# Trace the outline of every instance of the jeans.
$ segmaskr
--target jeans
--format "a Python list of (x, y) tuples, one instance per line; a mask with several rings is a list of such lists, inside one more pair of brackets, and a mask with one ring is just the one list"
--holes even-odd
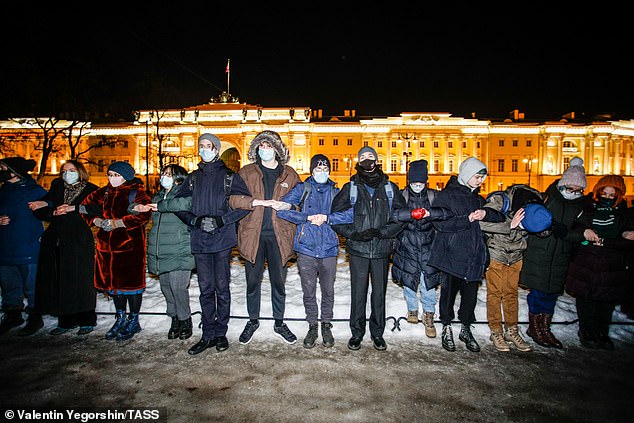
[[(434, 313), (437, 300), (437, 294), (435, 288), (427, 290), (424, 281), (424, 273), (421, 272), (420, 280), (418, 288), (418, 292), (420, 293), (420, 301), (422, 305), (423, 312), (429, 312)], [(417, 299), (417, 293), (407, 286), (404, 287), (403, 295), (406, 302), (408, 311), (411, 310), (418, 310)]]
[(34, 308), (35, 284), (37, 269), (37, 263), (32, 264), (14, 265), (4, 265), (0, 266), (0, 284), (2, 291), (2, 311), (15, 310), (23, 311), (24, 307), (24, 300), (26, 297), (27, 303), (27, 307), (26, 311), (29, 312)]
[(541, 314), (543, 313), (553, 315), (558, 297), (559, 297), (559, 293), (548, 293), (535, 289), (531, 289), (527, 296), (527, 301), (529, 312), (533, 314)]
[(317, 288), (319, 282), (321, 295), (321, 314), (322, 322), (329, 323), (333, 319), (334, 296), (334, 285), (336, 277), (336, 273), (337, 257), (316, 258), (301, 253), (297, 253), (297, 263), (301, 280), (303, 295), (303, 302), (306, 315), (306, 319), (309, 324), (314, 324), (318, 323), (319, 311), (316, 294)]

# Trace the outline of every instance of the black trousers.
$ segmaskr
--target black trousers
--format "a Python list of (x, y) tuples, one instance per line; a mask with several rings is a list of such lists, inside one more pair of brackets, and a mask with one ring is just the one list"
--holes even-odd
[(95, 309), (71, 314), (58, 316), (58, 326), (65, 329), (72, 328), (76, 326), (96, 326), (96, 321), (97, 319)]
[(370, 299), (371, 311), (369, 323), (370, 334), (374, 337), (382, 337), (385, 329), (386, 299), (386, 293), (388, 277), (389, 258), (373, 259), (350, 255), (351, 297), (350, 325), (352, 336), (362, 338), (364, 337), (366, 326), (366, 311), (367, 297), (369, 284), (371, 284), (371, 290)]
[(458, 312), (458, 318), (461, 323), (468, 325), (475, 322), (475, 309), (477, 301), (477, 292), (480, 281), (467, 281), (445, 273), (441, 284), (441, 288), (439, 305), (440, 319), (443, 325), (450, 324), (455, 317), (454, 306), (457, 294), (460, 293), (460, 304)]
[(593, 336), (608, 335), (610, 325), (615, 305), (614, 303), (597, 301), (590, 299), (576, 297), (576, 305), (579, 322), (579, 329)]

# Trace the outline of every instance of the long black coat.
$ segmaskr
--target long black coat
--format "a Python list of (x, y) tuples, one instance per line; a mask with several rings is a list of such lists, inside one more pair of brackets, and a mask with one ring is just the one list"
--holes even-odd
[(474, 191), (458, 182), (457, 178), (454, 174), (449, 180), (445, 188), (436, 195), (434, 202), (434, 207), (449, 209), (453, 215), (445, 220), (439, 220), (432, 222), (437, 231), (428, 264), (446, 273), (467, 281), (481, 281), (484, 275), (487, 258), (487, 249), (480, 226), (479, 221), (469, 222), (469, 213), (483, 208), (486, 212), (483, 222), (502, 222), (506, 218), (501, 212), (484, 206), (485, 200), (479, 193), (479, 189)]
[[(96, 294), (93, 283), (94, 274), (95, 244), (93, 234), (86, 222), (76, 210), (60, 216), (53, 216), (53, 212), (57, 206), (64, 204), (64, 181), (59, 178), (52, 182), (50, 190), (42, 200), (47, 201), (49, 205), (35, 211), (37, 218), (50, 222), (42, 236), (36, 279), (35, 298), (35, 307), (39, 312), (56, 316), (71, 314), (95, 309), (96, 301)], [(86, 196), (97, 189), (96, 185), (88, 183), (78, 196), (71, 201), (69, 205), (75, 205), (77, 209)]]

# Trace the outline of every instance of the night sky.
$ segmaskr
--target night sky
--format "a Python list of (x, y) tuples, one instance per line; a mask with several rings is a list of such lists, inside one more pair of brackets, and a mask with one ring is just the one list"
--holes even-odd
[(342, 115), (344, 109), (356, 109), (359, 116), (385, 116), (408, 112), (447, 112), (457, 116), (504, 119), (513, 108), (525, 113), (527, 119), (556, 119), (573, 110), (579, 118), (607, 114), (620, 119), (634, 119), (634, 102), (631, 59), (633, 40), (627, 12), (611, 7), (604, 9), (581, 9), (576, 2), (567, 7), (529, 2), (520, 5), (508, 3), (498, 10), (479, 5), (465, 7), (455, 2), (447, 7), (398, 3), (398, 12), (388, 5), (376, 9), (366, 3), (284, 2), (285, 7), (253, 6), (247, 2), (221, 7), (179, 3), (179, 7), (143, 2), (143, 10), (132, 10), (129, 5), (92, 12), (54, 5), (43, 8), (7, 6), (3, 12), (0, 119), (46, 113), (87, 112), (130, 119), (134, 110), (152, 108), (177, 108), (203, 104), (227, 89), (226, 63), (231, 58), (230, 90), (240, 101), (265, 107), (286, 106), (321, 108), (328, 115)]

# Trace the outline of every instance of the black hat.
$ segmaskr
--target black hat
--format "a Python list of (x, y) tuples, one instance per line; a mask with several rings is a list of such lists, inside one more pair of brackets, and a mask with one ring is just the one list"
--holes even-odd
[(428, 162), (422, 159), (414, 161), (409, 164), (408, 175), (408, 179), (409, 183), (421, 182), (422, 183), (427, 183), (428, 177)]
[(327, 156), (326, 156), (322, 154), (316, 154), (311, 158), (310, 169), (310, 171), (311, 175), (315, 167), (320, 166), (327, 166), (330, 171), (330, 167), (331, 169), (330, 161)]
[(29, 172), (35, 168), (36, 164), (35, 160), (31, 159), (25, 159), (22, 157), (10, 157), (6, 158), (0, 159), (10, 170), (18, 176), (23, 179), (27, 177)]

